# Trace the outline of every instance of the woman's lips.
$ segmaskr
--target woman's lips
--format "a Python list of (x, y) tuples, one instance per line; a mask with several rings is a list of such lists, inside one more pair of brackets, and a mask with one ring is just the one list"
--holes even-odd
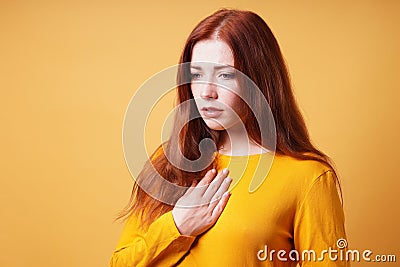
[(223, 110), (212, 107), (205, 107), (201, 109), (202, 112), (204, 116), (210, 118), (214, 118), (218, 117), (222, 114)]

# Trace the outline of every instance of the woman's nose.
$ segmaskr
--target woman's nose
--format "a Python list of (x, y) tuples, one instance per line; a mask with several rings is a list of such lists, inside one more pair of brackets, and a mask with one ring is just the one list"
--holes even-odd
[(217, 87), (215, 84), (211, 83), (206, 83), (202, 88), (200, 95), (200, 97), (206, 99), (211, 98), (216, 99), (218, 98)]

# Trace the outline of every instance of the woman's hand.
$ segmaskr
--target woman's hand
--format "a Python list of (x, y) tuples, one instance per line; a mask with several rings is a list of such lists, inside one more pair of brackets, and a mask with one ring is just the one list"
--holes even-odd
[(214, 168), (213, 170), (208, 171), (201, 181), (196, 185), (194, 185), (188, 189), (186, 193), (178, 200), (172, 211), (172, 214), (176, 225), (179, 231), (183, 235), (192, 236), (196, 236), (208, 230), (211, 226), (215, 224), (225, 207), (230, 196), (228, 189), (232, 181), (232, 179), (227, 176), (229, 172), (228, 169), (223, 169), (215, 178), (216, 172)]

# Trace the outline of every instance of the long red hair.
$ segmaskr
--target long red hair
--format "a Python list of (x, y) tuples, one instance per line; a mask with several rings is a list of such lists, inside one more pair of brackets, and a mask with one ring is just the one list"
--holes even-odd
[[(264, 20), (254, 12), (228, 9), (221, 9), (204, 19), (196, 26), (187, 39), (179, 63), (191, 62), (193, 48), (198, 41), (216, 38), (227, 43), (233, 52), (235, 68), (249, 77), (259, 88), (269, 104), (275, 122), (276, 132), (276, 148), (275, 153), (286, 155), (303, 160), (315, 160), (323, 163), (334, 169), (329, 158), (312, 144), (303, 118), (295, 100), (287, 68), (278, 43), (272, 32)], [(159, 155), (155, 156), (156, 151), (146, 163), (137, 178), (165, 195), (173, 196), (176, 202), (185, 191), (179, 190), (172, 191), (162, 187), (156, 176), (160, 175), (169, 182), (183, 186), (190, 186), (194, 181), (198, 181), (210, 169), (218, 166), (215, 160), (206, 168), (201, 171), (186, 171), (171, 164), (166, 155), (175, 162), (183, 161), (176, 148), (180, 148), (183, 155), (190, 160), (195, 160), (200, 157), (199, 142), (205, 138), (211, 138), (217, 145), (219, 140), (219, 132), (209, 128), (201, 118), (189, 120), (190, 115), (197, 112), (197, 108), (193, 104), (180, 109), (175, 115), (175, 126), (188, 121), (182, 128), (174, 126), (170, 138), (164, 145), (164, 150), (160, 153), (161, 145), (157, 151)], [(153, 198), (140, 187), (136, 181), (133, 187), (132, 195), (128, 205), (117, 218), (125, 217), (135, 212), (142, 218), (143, 226), (147, 226), (158, 217), (173, 208), (173, 204), (167, 204)], [(268, 149), (269, 143), (262, 143), (259, 124), (252, 113), (248, 111), (247, 118), (244, 122), (249, 138)], [(193, 98), (189, 83), (177, 86), (177, 105)], [(250, 105), (253, 112), (262, 112), (261, 102), (256, 98), (250, 98)], [(178, 83), (188, 75), (188, 69), (181, 67), (178, 71)], [(214, 151), (210, 150), (205, 153), (208, 157), (212, 157)]]

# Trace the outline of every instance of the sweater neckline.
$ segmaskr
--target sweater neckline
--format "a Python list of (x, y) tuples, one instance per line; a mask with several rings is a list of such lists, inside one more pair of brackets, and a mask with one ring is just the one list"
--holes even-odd
[(257, 160), (261, 157), (274, 157), (275, 155), (274, 151), (270, 151), (270, 152), (254, 154), (242, 155), (234, 155), (222, 154), (217, 151), (216, 150), (215, 154), (218, 159), (230, 161), (234, 161), (251, 160)]

